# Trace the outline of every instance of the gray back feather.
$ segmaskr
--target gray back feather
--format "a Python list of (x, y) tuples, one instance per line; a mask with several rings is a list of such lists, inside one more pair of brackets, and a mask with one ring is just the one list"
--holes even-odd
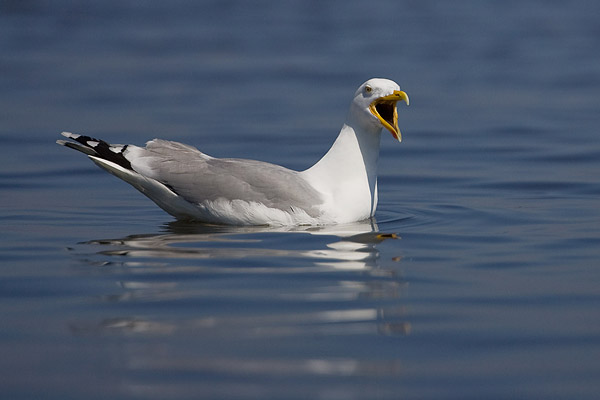
[(318, 207), (323, 201), (321, 195), (300, 176), (298, 172), (276, 165), (259, 161), (239, 159), (221, 159), (209, 157), (195, 148), (180, 143), (161, 140), (154, 140), (149, 142), (139, 158), (130, 160), (134, 170), (150, 176), (171, 188), (175, 192), (190, 202), (197, 203), (207, 200), (225, 199), (230, 200), (238, 199), (263, 203), (269, 207), (289, 211), (295, 208), (304, 210), (307, 214), (314, 217), (318, 216)]

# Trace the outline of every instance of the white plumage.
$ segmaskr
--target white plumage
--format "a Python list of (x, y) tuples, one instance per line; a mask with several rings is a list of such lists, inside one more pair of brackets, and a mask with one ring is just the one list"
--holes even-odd
[(211, 223), (235, 225), (322, 225), (360, 221), (373, 216), (377, 205), (377, 167), (382, 127), (388, 129), (396, 139), (401, 140), (397, 122), (396, 102), (403, 99), (408, 104), (408, 97), (395, 82), (385, 79), (371, 79), (360, 86), (354, 96), (345, 122), (336, 140), (328, 152), (312, 168), (299, 172), (269, 163), (252, 160), (213, 158), (190, 146), (176, 142), (154, 139), (142, 147), (131, 145), (114, 145), (86, 136), (65, 132), (61, 134), (73, 141), (58, 140), (59, 144), (73, 148), (86, 154), (100, 167), (129, 183), (152, 200), (163, 209), (177, 218)]

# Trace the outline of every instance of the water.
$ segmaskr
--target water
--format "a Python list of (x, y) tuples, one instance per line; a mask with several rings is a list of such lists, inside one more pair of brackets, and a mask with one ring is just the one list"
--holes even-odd
[[(0, 287), (0, 390), (4, 399), (49, 398), (405, 399), (450, 398), (594, 399), (600, 389), (599, 257), (600, 253), (600, 147), (599, 143), (600, 33), (596, 17), (600, 8), (594, 1), (416, 2), (383, 1), (370, 5), (354, 1), (180, 2), (3, 1), (0, 5), (0, 193), (2, 212)], [(394, 78), (411, 97), (411, 107), (400, 107), (401, 145), (384, 135), (380, 167), (380, 204), (375, 220), (342, 227), (289, 229), (211, 227), (178, 223), (133, 189), (98, 169), (81, 155), (53, 144), (61, 130), (87, 133), (114, 142), (142, 143), (155, 136), (190, 143), (213, 155), (255, 158), (302, 170), (316, 161), (333, 142), (356, 86), (373, 75)], [(397, 234), (398, 238), (377, 239), (377, 233)]]

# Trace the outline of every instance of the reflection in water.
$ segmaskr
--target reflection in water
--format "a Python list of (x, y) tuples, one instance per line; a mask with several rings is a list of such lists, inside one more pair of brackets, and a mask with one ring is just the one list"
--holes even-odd
[[(153, 235), (131, 235), (123, 238), (95, 240), (83, 244), (87, 253), (90, 245), (102, 246), (101, 250), (84, 256), (88, 263), (114, 275), (121, 292), (102, 295), (102, 303), (115, 305), (116, 310), (134, 308), (129, 314), (75, 322), (69, 327), (75, 335), (103, 335), (166, 340), (159, 352), (129, 345), (125, 346), (128, 371), (163, 371), (175, 368), (192, 374), (271, 375), (394, 376), (400, 372), (398, 359), (382, 361), (358, 354), (347, 353), (315, 357), (314, 351), (304, 350), (300, 344), (318, 338), (333, 343), (358, 336), (404, 336), (410, 332), (405, 309), (401, 304), (404, 282), (399, 274), (397, 259), (390, 258), (382, 263), (377, 245), (383, 241), (396, 239), (395, 235), (380, 234), (373, 222), (331, 227), (259, 228), (236, 228), (175, 222), (165, 226), (165, 232)], [(129, 391), (160, 393), (160, 385), (143, 382), (128, 383)], [(257, 347), (274, 348), (265, 354), (255, 352)]]
[[(332, 260), (331, 263), (319, 264), (345, 269), (358, 269), (374, 268), (377, 251), (373, 245), (386, 239), (397, 238), (395, 234), (380, 234), (373, 222), (368, 222), (329, 227), (228, 227), (204, 225), (180, 222), (173, 222), (166, 225), (167, 233), (162, 234), (132, 235), (125, 238), (89, 241), (88, 244), (108, 245), (112, 248), (100, 253), (105, 255), (126, 256), (137, 258), (186, 258), (201, 259), (218, 258), (279, 257), (304, 257), (312, 259)], [(266, 248), (256, 244), (263, 240), (256, 238), (257, 234), (290, 233), (306, 233), (314, 235), (332, 236), (336, 239), (326, 244), (328, 249), (310, 250), (299, 250)], [(125, 263), (131, 266), (137, 266), (137, 263)]]

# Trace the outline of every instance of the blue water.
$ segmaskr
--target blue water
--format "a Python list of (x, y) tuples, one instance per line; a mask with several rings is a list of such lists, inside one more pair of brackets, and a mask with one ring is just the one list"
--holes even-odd
[[(600, 391), (600, 106), (600, 28), (596, 1), (411, 2), (307, 1), (28, 1), (0, 1), (0, 320), (0, 394), (6, 399), (166, 399), (595, 399)], [(178, 223), (131, 187), (98, 169), (82, 155), (54, 144), (62, 130), (89, 134), (112, 142), (142, 144), (154, 136), (189, 143), (214, 156), (255, 158), (303, 170), (321, 157), (335, 139), (355, 88), (369, 77), (393, 78), (411, 97), (411, 106), (399, 108), (403, 143), (383, 135), (380, 166), (380, 204), (375, 220), (343, 227), (288, 229), (218, 227)], [(380, 241), (377, 232), (399, 236)]]

